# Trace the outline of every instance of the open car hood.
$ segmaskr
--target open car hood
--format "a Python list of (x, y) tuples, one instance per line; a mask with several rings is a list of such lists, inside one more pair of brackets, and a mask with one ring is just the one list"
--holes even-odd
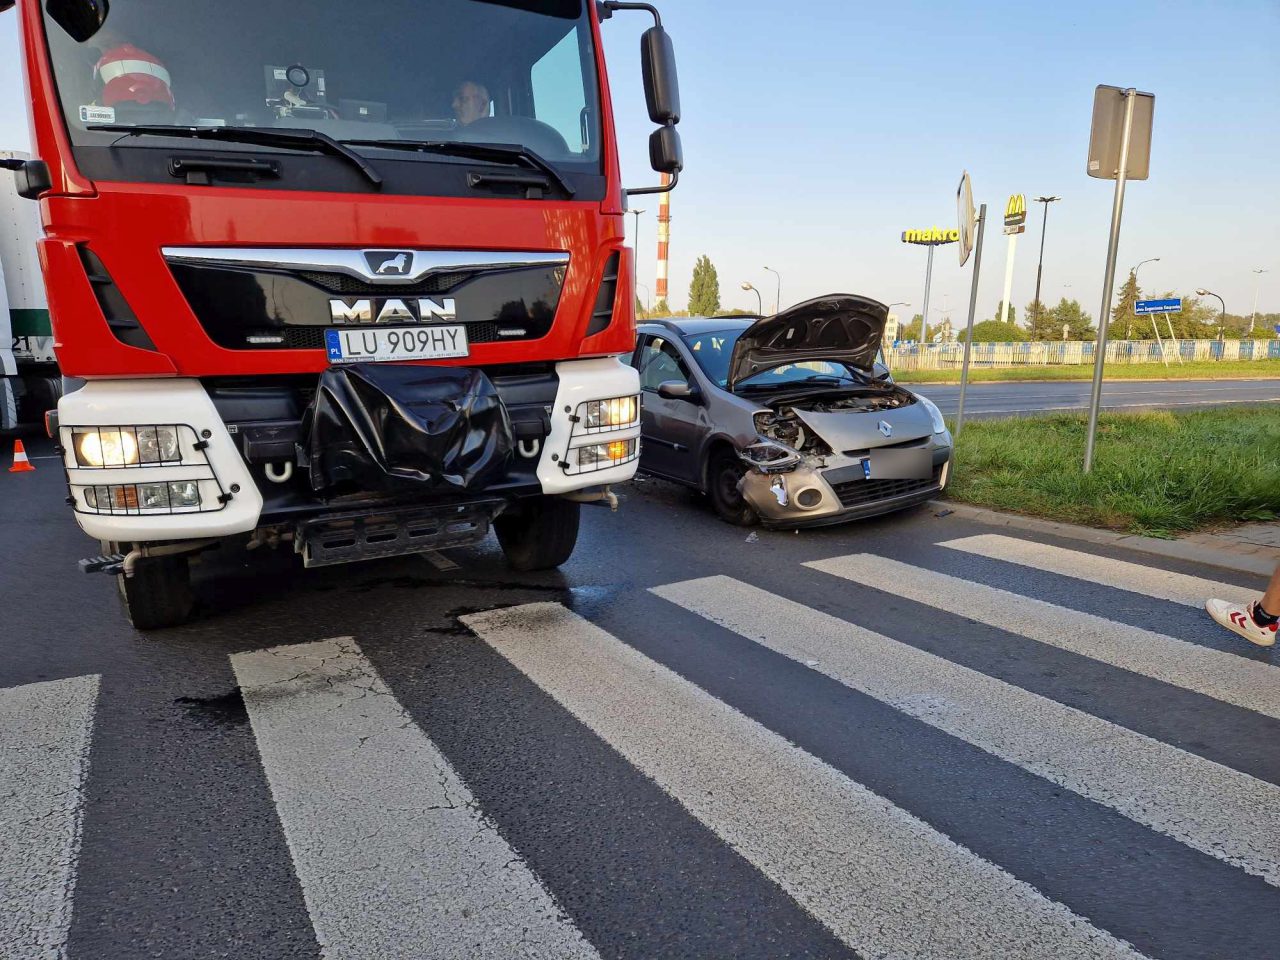
[(881, 344), (888, 314), (887, 306), (875, 300), (851, 294), (831, 294), (809, 300), (758, 321), (743, 332), (736, 342), (730, 361), (727, 387), (732, 392), (741, 381), (760, 372), (786, 364), (817, 360), (845, 363), (870, 374)]

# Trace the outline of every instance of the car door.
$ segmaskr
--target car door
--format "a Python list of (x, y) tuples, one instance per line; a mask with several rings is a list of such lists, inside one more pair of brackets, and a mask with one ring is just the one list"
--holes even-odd
[(658, 393), (658, 387), (665, 382), (684, 383), (696, 390), (700, 388), (674, 339), (665, 335), (643, 335), (632, 361), (639, 371), (642, 394), (640, 467), (644, 471), (694, 484), (700, 476), (696, 457), (700, 434), (705, 428), (705, 407), (693, 400), (663, 398)]

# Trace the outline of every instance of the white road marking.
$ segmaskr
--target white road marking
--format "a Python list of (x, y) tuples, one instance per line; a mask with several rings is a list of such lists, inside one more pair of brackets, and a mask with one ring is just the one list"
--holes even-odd
[(466, 625), (777, 884), (846, 943), (865, 955), (900, 960), (986, 960), (1047, 957), (1062, 958), (1141, 957), (1130, 947), (927, 825), (559, 604), (537, 603), (461, 617)]
[(443, 571), (455, 570), (459, 568), (458, 564), (443, 554), (438, 551), (424, 551), (421, 555), (438, 570)]
[(654, 593), (964, 741), (1116, 811), (1134, 821), (1280, 886), (1280, 788), (898, 641), (728, 577), (718, 576), (655, 588)]
[(470, 792), (424, 732), (415, 725), (350, 637), (232, 655), (277, 810), (325, 960), (445, 960), (494, 956), (518, 958), (599, 958), (535, 877), (478, 808)]
[(978, 583), (869, 554), (858, 554), (805, 563), (809, 567), (967, 618), (1271, 717), (1280, 719), (1280, 667), (1256, 661)]
[(939, 545), (947, 548), (1121, 589), (1202, 609), (1206, 600), (1212, 597), (1244, 601), (1256, 595), (1258, 591), (1126, 561), (1100, 556), (1057, 546), (993, 534), (983, 534), (943, 542)]
[(0, 691), (0, 892), (0, 959), (19, 960), (36, 957), (65, 958), (80, 844), (83, 801), (99, 678), (95, 675), (32, 684)]

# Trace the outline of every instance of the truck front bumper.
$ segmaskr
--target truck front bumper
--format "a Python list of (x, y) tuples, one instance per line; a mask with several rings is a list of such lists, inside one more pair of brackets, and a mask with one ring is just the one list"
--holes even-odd
[[(58, 409), (59, 433), (73, 511), (84, 533), (100, 541), (139, 542), (217, 538), (251, 532), (260, 526), (343, 510), (354, 516), (387, 507), (388, 498), (374, 495), (330, 501), (309, 497), (299, 477), (290, 485), (270, 480), (269, 467), (278, 475), (294, 460), (285, 453), (267, 462), (251, 462), (245, 452), (244, 424), (228, 424), (203, 383), (196, 379), (170, 378), (150, 380), (95, 380), (61, 399)], [(546, 434), (535, 442), (526, 438), (517, 444), (517, 463), (508, 482), (468, 492), (462, 500), (490, 501), (542, 494), (557, 495), (624, 482), (634, 477), (639, 455), (638, 373), (613, 357), (557, 362), (553, 402), (538, 402), (545, 414)], [(155, 425), (169, 427), (179, 434), (179, 457), (148, 464), (121, 463), (98, 467), (88, 466), (77, 456), (76, 439), (88, 430), (136, 432)], [(618, 398), (634, 398), (635, 422), (604, 428), (590, 426), (585, 412), (589, 403)], [(159, 493), (167, 500), (168, 484), (193, 485), (199, 490), (198, 506), (154, 505)], [(595, 461), (581, 450), (612, 446), (609, 452), (626, 455)], [(415, 499), (401, 495), (393, 499), (401, 503)]]

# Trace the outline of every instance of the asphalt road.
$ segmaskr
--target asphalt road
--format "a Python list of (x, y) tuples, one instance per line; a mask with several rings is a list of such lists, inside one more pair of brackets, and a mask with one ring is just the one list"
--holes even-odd
[[(1112, 410), (1189, 409), (1223, 405), (1280, 402), (1280, 379), (1260, 380), (1108, 381), (1103, 386), (1102, 408)], [(1088, 409), (1091, 386), (1089, 382), (1003, 382), (970, 384), (966, 394), (966, 416), (1000, 416), (1056, 410), (1071, 411)], [(930, 397), (948, 417), (956, 413), (959, 385), (923, 384), (916, 386), (908, 384), (911, 389)]]
[(0, 890), (0, 957), (139, 958), (673, 958), (886, 957), (944, 960), (1071, 957), (1274, 958), (1280, 932), (1280, 722), (1275, 656), (1220, 631), (1196, 606), (1207, 591), (1249, 596), (1260, 580), (1063, 542), (1032, 541), (928, 510), (842, 528), (751, 534), (722, 524), (692, 495), (653, 480), (632, 486), (619, 513), (587, 509), (580, 549), (562, 572), (515, 575), (494, 546), (307, 572), (290, 555), (219, 553), (198, 568), (199, 621), (142, 636), (124, 625), (111, 580), (76, 573), (75, 559), (96, 551), (67, 515), (57, 463), (36, 459), (36, 474), (0, 474)]

